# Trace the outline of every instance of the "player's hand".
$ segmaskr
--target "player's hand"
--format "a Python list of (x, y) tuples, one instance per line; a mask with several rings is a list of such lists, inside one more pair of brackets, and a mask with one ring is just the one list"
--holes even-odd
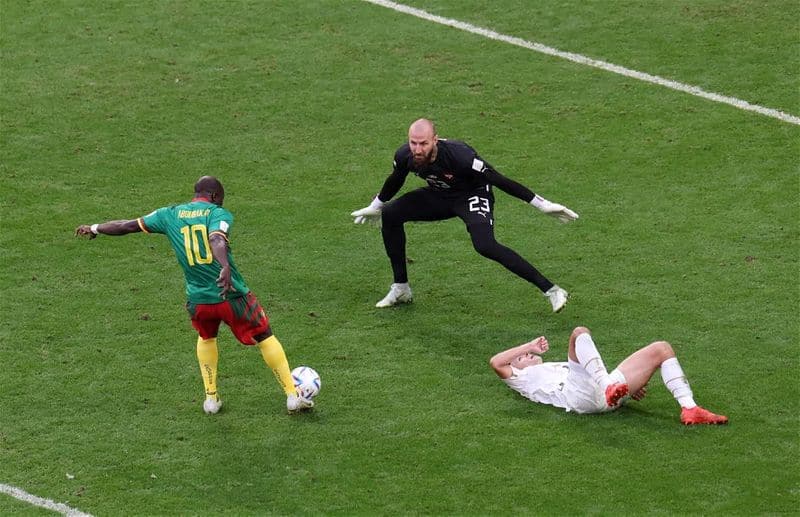
[(567, 223), (575, 220), (579, 218), (579, 215), (570, 209), (562, 205), (555, 203), (550, 203), (549, 210), (545, 212), (549, 215), (555, 217), (562, 223)]
[(81, 225), (75, 229), (75, 236), (82, 237), (88, 237), (89, 239), (93, 239), (97, 237), (97, 234), (93, 233), (90, 225)]
[(639, 401), (643, 399), (646, 395), (647, 393), (647, 389), (645, 385), (644, 387), (640, 388), (637, 392), (631, 395), (631, 396), (634, 400)]
[(529, 343), (531, 351), (536, 354), (543, 354), (549, 350), (549, 343), (544, 336), (540, 336)]
[(578, 219), (579, 215), (575, 212), (564, 206), (547, 200), (536, 194), (534, 198), (530, 203), (535, 207), (544, 213), (553, 217), (557, 218), (560, 222), (565, 223)]
[(220, 295), (222, 299), (226, 299), (229, 292), (235, 291), (232, 285), (231, 280), (231, 272), (229, 266), (222, 267), (219, 275), (217, 279), (216, 284), (220, 289)]
[(351, 214), (354, 218), (354, 224), (363, 224), (367, 222), (375, 224), (379, 223), (381, 216), (381, 210), (368, 207), (352, 212)]
[(352, 212), (351, 215), (354, 219), (354, 224), (363, 224), (367, 222), (379, 225), (381, 220), (381, 214), (384, 203), (376, 196), (369, 206)]

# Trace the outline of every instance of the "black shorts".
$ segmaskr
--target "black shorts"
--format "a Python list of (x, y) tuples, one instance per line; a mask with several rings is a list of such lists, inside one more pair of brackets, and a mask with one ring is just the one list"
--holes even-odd
[(383, 209), (383, 216), (384, 224), (401, 224), (408, 221), (436, 221), (459, 217), (468, 226), (476, 224), (487, 224), (493, 227), (494, 196), (490, 185), (486, 185), (470, 191), (455, 193), (425, 187), (409, 192), (390, 202)]

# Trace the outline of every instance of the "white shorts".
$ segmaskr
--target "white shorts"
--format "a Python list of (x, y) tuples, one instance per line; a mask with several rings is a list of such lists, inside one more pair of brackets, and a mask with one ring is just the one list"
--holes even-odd
[[(606, 403), (604, 391), (594, 382), (586, 370), (578, 363), (568, 359), (569, 371), (562, 391), (566, 397), (569, 405), (566, 411), (573, 411), (577, 413), (598, 413), (615, 410), (627, 399), (623, 398), (617, 406), (609, 407)], [(609, 374), (613, 383), (626, 383), (624, 375), (616, 368)]]

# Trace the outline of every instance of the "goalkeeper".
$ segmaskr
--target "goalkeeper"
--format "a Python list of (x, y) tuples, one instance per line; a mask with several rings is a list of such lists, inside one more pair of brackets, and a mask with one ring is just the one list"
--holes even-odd
[[(419, 119), (410, 126), (407, 143), (400, 147), (395, 154), (393, 171), (385, 181), (381, 190), (368, 207), (352, 212), (356, 223), (381, 222), (384, 245), (393, 271), (393, 282), (387, 295), (377, 303), (376, 307), (387, 307), (412, 301), (406, 266), (406, 238), (404, 223), (411, 221), (436, 221), (458, 217), (464, 222), (475, 250), (483, 256), (497, 262), (520, 277), (535, 285), (550, 302), (554, 312), (559, 312), (567, 302), (568, 292), (547, 279), (536, 268), (514, 251), (496, 241), (493, 227), (494, 187), (520, 199), (564, 223), (577, 219), (579, 215), (564, 206), (548, 201), (517, 182), (502, 175), (486, 162), (468, 145), (460, 141), (439, 139), (433, 123), (426, 119)], [(402, 187), (410, 171), (428, 182), (427, 186), (409, 192), (390, 202)]]

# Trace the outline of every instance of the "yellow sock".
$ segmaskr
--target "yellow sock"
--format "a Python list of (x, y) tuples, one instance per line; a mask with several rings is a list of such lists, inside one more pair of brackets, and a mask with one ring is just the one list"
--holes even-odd
[(272, 370), (276, 378), (287, 396), (296, 394), (296, 392), (286, 356), (283, 347), (274, 335), (258, 343), (259, 348), (263, 358), (268, 367)]
[(218, 349), (217, 339), (213, 338), (205, 340), (198, 336), (197, 345), (197, 356), (205, 388), (206, 397), (212, 397), (219, 401), (217, 390)]

